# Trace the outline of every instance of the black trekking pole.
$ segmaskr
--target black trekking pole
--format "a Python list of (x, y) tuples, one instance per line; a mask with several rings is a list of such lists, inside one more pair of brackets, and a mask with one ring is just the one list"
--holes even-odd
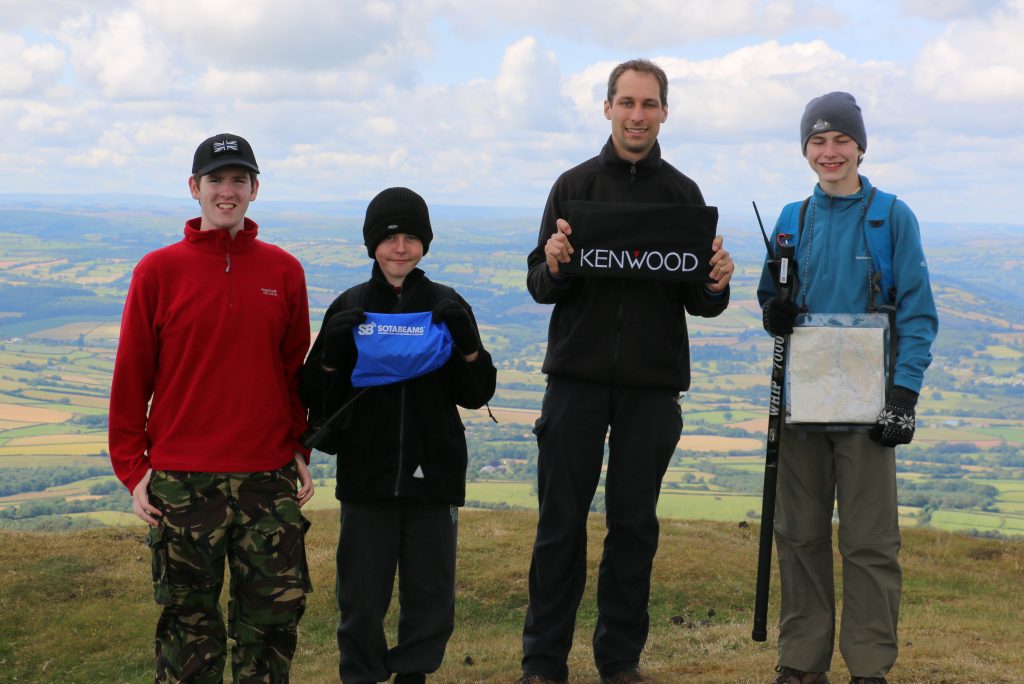
[[(752, 640), (763, 643), (767, 638), (767, 614), (770, 585), (779, 447), (785, 412), (784, 391), (787, 337), (775, 335), (773, 350), (765, 467), (762, 502), (761, 520)], [(777, 236), (777, 248), (774, 253), (776, 282), (779, 298), (790, 301), (793, 293), (793, 279), (791, 270), (794, 256), (793, 236), (780, 232)], [(755, 202), (754, 209), (771, 258), (773, 253)]]
[(316, 426), (300, 438), (302, 445), (308, 449), (315, 449), (332, 431), (334, 422), (338, 420), (347, 409), (369, 389), (369, 387), (363, 387), (348, 400), (319, 426)]

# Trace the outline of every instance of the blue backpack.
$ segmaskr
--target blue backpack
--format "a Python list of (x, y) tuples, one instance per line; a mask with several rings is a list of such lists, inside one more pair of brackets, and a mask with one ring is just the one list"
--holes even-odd
[[(866, 201), (865, 224), (865, 235), (875, 274), (873, 284), (883, 296), (882, 309), (891, 308), (895, 303), (896, 291), (894, 283), (893, 263), (894, 240), (890, 219), (896, 196), (873, 187)], [(783, 208), (779, 224), (788, 226), (797, 255), (799, 239), (803, 227), (806, 210), (811, 197), (804, 200), (788, 204)], [(875, 307), (875, 290), (870, 295), (871, 308)]]

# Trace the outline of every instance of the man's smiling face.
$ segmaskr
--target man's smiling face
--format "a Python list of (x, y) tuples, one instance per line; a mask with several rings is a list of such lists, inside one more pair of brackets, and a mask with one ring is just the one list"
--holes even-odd
[(627, 70), (620, 75), (616, 83), (614, 98), (604, 103), (605, 116), (612, 122), (612, 140), (614, 148), (621, 158), (635, 162), (646, 157), (655, 144), (661, 125), (667, 118), (667, 105), (661, 101), (659, 82), (653, 74)]
[(858, 173), (858, 161), (862, 153), (853, 138), (839, 131), (829, 131), (824, 133), (812, 135), (808, 140), (805, 150), (805, 155), (811, 168), (817, 174), (822, 190), (833, 196), (844, 196), (854, 193), (860, 185)]
[(234, 235), (242, 228), (249, 203), (256, 198), (259, 185), (258, 180), (251, 178), (249, 170), (241, 166), (226, 166), (217, 169), (201, 177), (198, 182), (190, 176), (189, 185), (192, 197), (199, 201), (202, 218), (201, 230), (228, 230)]

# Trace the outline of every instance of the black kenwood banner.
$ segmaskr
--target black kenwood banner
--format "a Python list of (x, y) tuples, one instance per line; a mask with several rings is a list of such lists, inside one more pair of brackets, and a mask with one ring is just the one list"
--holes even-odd
[(565, 217), (572, 229), (569, 240), (574, 250), (569, 263), (559, 265), (560, 271), (572, 274), (697, 282), (709, 283), (711, 248), (717, 229), (718, 212), (716, 207), (675, 204), (618, 203), (579, 201), (564, 202)]

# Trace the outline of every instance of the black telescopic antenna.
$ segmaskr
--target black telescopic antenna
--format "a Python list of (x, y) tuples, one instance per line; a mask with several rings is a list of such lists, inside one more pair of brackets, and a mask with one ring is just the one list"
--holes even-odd
[[(788, 336), (776, 335), (774, 339), (772, 365), (770, 381), (769, 413), (760, 530), (752, 639), (760, 643), (767, 639), (767, 613), (769, 597), (776, 495), (781, 436), (784, 424), (785, 402), (785, 378), (787, 358)], [(778, 248), (778, 262), (776, 272), (776, 284), (780, 300), (792, 301), (794, 281), (791, 270), (795, 249), (790, 234), (780, 232), (777, 236)]]
[(769, 238), (766, 232), (755, 201), (752, 201), (753, 208), (755, 212), (768, 254), (770, 259), (774, 255)]

